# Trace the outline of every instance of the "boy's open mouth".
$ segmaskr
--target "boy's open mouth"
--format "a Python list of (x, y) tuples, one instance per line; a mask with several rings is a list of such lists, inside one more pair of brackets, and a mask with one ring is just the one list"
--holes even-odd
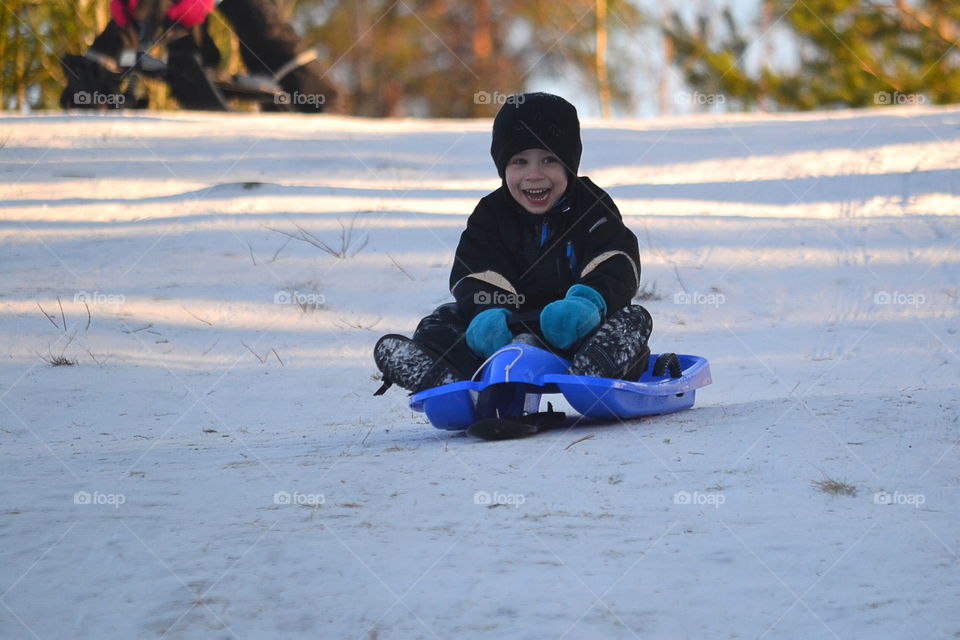
[(523, 194), (534, 204), (540, 205), (545, 204), (551, 191), (551, 188), (542, 188), (540, 189), (526, 189), (522, 190)]

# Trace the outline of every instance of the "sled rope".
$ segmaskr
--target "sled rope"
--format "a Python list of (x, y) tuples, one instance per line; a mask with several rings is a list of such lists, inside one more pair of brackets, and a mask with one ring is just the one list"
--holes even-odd
[(511, 368), (516, 365), (516, 364), (523, 355), (523, 349), (518, 346), (508, 346), (499, 350), (486, 359), (477, 369), (471, 377), (470, 380), (475, 381), (478, 375), (490, 361), (502, 351), (506, 349), (519, 351), (518, 356), (508, 365), (505, 368), (505, 382), (509, 382), (509, 373)]

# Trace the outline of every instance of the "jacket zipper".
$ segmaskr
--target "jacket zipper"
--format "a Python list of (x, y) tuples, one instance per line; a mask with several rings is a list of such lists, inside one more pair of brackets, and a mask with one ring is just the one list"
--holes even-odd
[(572, 240), (568, 240), (566, 246), (566, 251), (565, 251), (568, 263), (570, 268), (571, 276), (576, 283), (579, 279), (577, 276), (577, 264), (574, 250)]

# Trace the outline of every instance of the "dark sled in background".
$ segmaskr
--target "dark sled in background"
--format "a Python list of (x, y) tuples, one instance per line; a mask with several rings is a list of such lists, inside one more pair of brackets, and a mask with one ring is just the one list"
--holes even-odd
[[(90, 51), (83, 55), (66, 55), (60, 60), (64, 75), (78, 79), (92, 73), (99, 73), (116, 87), (109, 91), (77, 91), (71, 95), (69, 85), (61, 100), (61, 106), (68, 108), (98, 106), (103, 109), (144, 109), (149, 107), (146, 89), (142, 84), (143, 78), (159, 79), (166, 83), (182, 108), (192, 110), (215, 111), (232, 111), (228, 99), (252, 103), (274, 111), (297, 112), (291, 99), (311, 98), (315, 103), (318, 97), (285, 93), (280, 83), (284, 77), (315, 58), (315, 51), (309, 50), (295, 57), (285, 65), (268, 75), (261, 73), (218, 75), (203, 66), (200, 51), (182, 46), (171, 49), (171, 45), (191, 35), (191, 30), (176, 23), (170, 24), (165, 16), (170, 6), (169, 0), (140, 0), (136, 5), (135, 43), (125, 42), (115, 61), (112, 57)], [(104, 103), (96, 101), (99, 93), (109, 99)], [(96, 62), (96, 72), (91, 71), (91, 60)]]
[(548, 402), (548, 412), (539, 411), (542, 395), (560, 393), (578, 413), (586, 417), (598, 419), (630, 419), (648, 415), (671, 413), (692, 407), (695, 401), (696, 390), (713, 382), (707, 359), (693, 355), (651, 354), (649, 367), (637, 381), (568, 375), (569, 362), (543, 349), (528, 344), (512, 344), (504, 347), (488, 359), (472, 380), (455, 382), (419, 392), (409, 398), (410, 409), (425, 413), (433, 426), (446, 430), (468, 430), (470, 434), (491, 439), (519, 437), (557, 426), (562, 422), (563, 414), (554, 411)]

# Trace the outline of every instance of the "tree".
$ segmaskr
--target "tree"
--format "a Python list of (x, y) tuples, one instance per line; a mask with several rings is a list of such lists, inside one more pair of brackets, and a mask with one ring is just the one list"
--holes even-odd
[(63, 86), (59, 58), (65, 50), (79, 48), (86, 38), (90, 38), (107, 24), (109, 14), (107, 5), (97, 0), (76, 0), (72, 2), (51, 2), (40, 0), (5, 0), (0, 11), (0, 108), (11, 109), (26, 108), (54, 108)]
[[(477, 0), (468, 3), (443, 0), (273, 0), (282, 4), (307, 42), (316, 43), (329, 62), (331, 75), (342, 85), (347, 112), (369, 116), (404, 116), (466, 117), (491, 115), (508, 94), (523, 90), (543, 79), (577, 83), (598, 98), (598, 106), (630, 106), (632, 97), (630, 77), (635, 71), (624, 42), (641, 22), (640, 13), (629, 0), (573, 0), (567, 4), (539, 0), (517, 3)], [(59, 60), (65, 53), (82, 54), (109, 20), (109, 0), (5, 0), (0, 7), (0, 108), (55, 109), (66, 81)], [(239, 69), (238, 43), (216, 12), (211, 19), (211, 34), (225, 58), (223, 67), (234, 73)], [(146, 81), (152, 108), (172, 106), (161, 82)]]
[(675, 12), (664, 29), (674, 48), (677, 62), (690, 86), (720, 93), (744, 108), (753, 108), (765, 100), (782, 107), (802, 110), (829, 107), (857, 107), (914, 102), (951, 103), (960, 101), (960, 52), (955, 47), (960, 29), (960, 4), (946, 0), (887, 1), (857, 0), (807, 0), (795, 3), (784, 0), (763, 0), (764, 21), (785, 25), (799, 47), (799, 58), (793, 69), (775, 70), (769, 55), (765, 55), (757, 72), (748, 73), (744, 61), (749, 43), (727, 9), (721, 13), (722, 24), (703, 14), (698, 17), (695, 28), (688, 27)]
[[(510, 3), (482, 0), (466, 3), (443, 0), (358, 0), (349, 4), (332, 0), (301, 0), (298, 6), (298, 22), (309, 25), (308, 39), (321, 45), (331, 63), (331, 73), (344, 90), (352, 113), (370, 116), (394, 116), (405, 115), (455, 117), (490, 115), (509, 94), (524, 90), (533, 78), (558, 77), (577, 80), (621, 106), (629, 103), (631, 96), (626, 78), (631, 71), (620, 36), (639, 23), (641, 14), (626, 0), (579, 0), (569, 3), (554, 3), (540, 0), (524, 3)], [(598, 26), (606, 29), (606, 39), (598, 36)], [(608, 15), (601, 25), (604, 10)]]

